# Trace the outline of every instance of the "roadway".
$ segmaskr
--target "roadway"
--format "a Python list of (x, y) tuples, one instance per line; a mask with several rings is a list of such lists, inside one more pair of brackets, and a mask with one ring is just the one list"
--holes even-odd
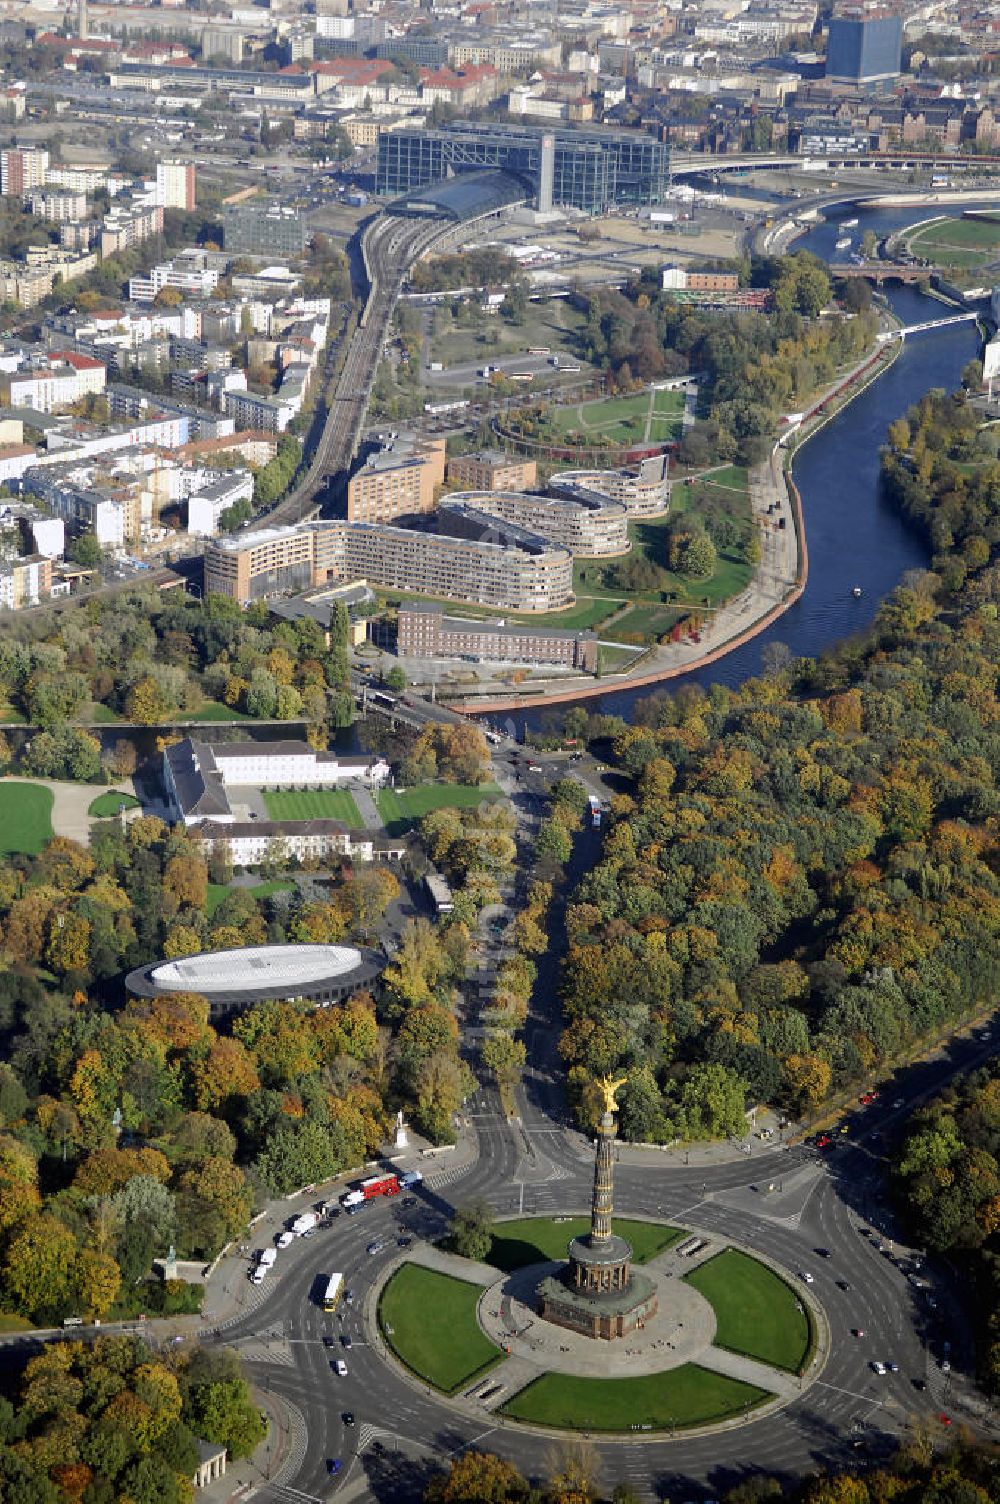
[[(811, 1292), (826, 1313), (832, 1345), (820, 1377), (785, 1409), (720, 1435), (600, 1439), (601, 1486), (627, 1481), (642, 1495), (714, 1498), (749, 1472), (762, 1471), (789, 1480), (819, 1467), (877, 1461), (917, 1416), (976, 1420), (972, 1341), (959, 1297), (933, 1262), (920, 1272), (929, 1288), (916, 1289), (888, 1207), (884, 1178), (886, 1145), (914, 1105), (994, 1053), (995, 1043), (978, 1032), (958, 1037), (883, 1085), (876, 1102), (853, 1110), (825, 1153), (801, 1143), (771, 1145), (752, 1138), (723, 1155), (688, 1166), (676, 1155), (623, 1148), (616, 1175), (616, 1208), (621, 1214), (656, 1215), (762, 1252), (792, 1271), (812, 1273)], [(436, 1161), (409, 1205), (379, 1201), (282, 1253), (274, 1281), (247, 1292), (251, 1306), (219, 1333), (239, 1349), (255, 1381), (290, 1403), (307, 1440), (281, 1478), (262, 1485), (262, 1497), (298, 1504), (337, 1497), (418, 1500), (430, 1467), (472, 1444), (508, 1456), (534, 1479), (551, 1468), (552, 1437), (511, 1426), (471, 1402), (449, 1403), (386, 1362), (370, 1341), (364, 1296), (398, 1250), (397, 1237), (432, 1238), (444, 1230), (454, 1206), (485, 1198), (500, 1214), (580, 1212), (588, 1209), (593, 1171), (592, 1147), (568, 1123), (560, 1083), (555, 975), (559, 956), (542, 957), (544, 1007), (527, 1022), (529, 1062), (518, 1098), (519, 1122), (508, 1123), (493, 1089), (481, 1089), (467, 1111), (477, 1151), (463, 1170)], [(496, 756), (498, 780), (511, 791), (526, 852), (551, 779), (571, 773), (604, 800), (615, 792), (615, 777), (591, 758), (524, 753), (505, 743)], [(324, 1274), (342, 1270), (355, 1299), (326, 1317), (316, 1303)], [(597, 858), (600, 837), (588, 830), (579, 841), (573, 864), (581, 872)], [(487, 970), (502, 959), (504, 942), (483, 925)], [(869, 1365), (876, 1360), (898, 1364), (898, 1372), (877, 1376)], [(336, 1356), (345, 1357), (349, 1375), (337, 1379), (330, 1366)], [(344, 1463), (336, 1481), (327, 1474), (328, 1457)], [(954, 1374), (939, 1368), (948, 1339)], [(372, 1240), (385, 1243), (373, 1256), (365, 1251)]]

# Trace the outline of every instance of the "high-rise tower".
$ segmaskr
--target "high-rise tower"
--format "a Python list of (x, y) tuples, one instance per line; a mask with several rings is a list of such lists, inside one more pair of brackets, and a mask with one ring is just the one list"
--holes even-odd
[(78, 0), (78, 37), (85, 40), (89, 34), (88, 0)]

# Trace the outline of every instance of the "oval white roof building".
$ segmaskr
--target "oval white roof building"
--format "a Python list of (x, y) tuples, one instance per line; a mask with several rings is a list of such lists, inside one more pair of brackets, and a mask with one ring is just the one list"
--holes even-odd
[(377, 952), (344, 945), (319, 944), (276, 944), (202, 953), (164, 961), (133, 970), (126, 979), (127, 990), (134, 996), (155, 997), (181, 992), (196, 993), (208, 999), (213, 1014), (237, 1010), (266, 999), (313, 1001), (319, 1005), (339, 1001), (374, 981), (386, 964)]

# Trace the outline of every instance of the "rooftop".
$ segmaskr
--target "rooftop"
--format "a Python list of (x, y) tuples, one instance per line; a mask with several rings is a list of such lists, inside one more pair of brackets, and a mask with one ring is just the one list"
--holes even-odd
[(294, 985), (304, 985), (349, 972), (361, 963), (361, 952), (350, 946), (305, 944), (261, 946), (196, 955), (162, 963), (152, 968), (150, 977), (162, 991), (195, 991), (205, 995), (244, 986), (256, 989), (266, 985), (281, 990)]
[(387, 212), (446, 217), (460, 223), (525, 201), (533, 191), (532, 186), (509, 171), (464, 172), (454, 177), (412, 192), (391, 205)]

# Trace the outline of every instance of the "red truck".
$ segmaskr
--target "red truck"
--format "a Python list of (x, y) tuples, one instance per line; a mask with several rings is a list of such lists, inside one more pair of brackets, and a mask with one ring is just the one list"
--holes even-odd
[(394, 1196), (399, 1194), (400, 1188), (398, 1177), (394, 1174), (374, 1176), (360, 1182), (359, 1186), (346, 1193), (341, 1199), (341, 1204), (346, 1208), (355, 1207), (381, 1196)]

